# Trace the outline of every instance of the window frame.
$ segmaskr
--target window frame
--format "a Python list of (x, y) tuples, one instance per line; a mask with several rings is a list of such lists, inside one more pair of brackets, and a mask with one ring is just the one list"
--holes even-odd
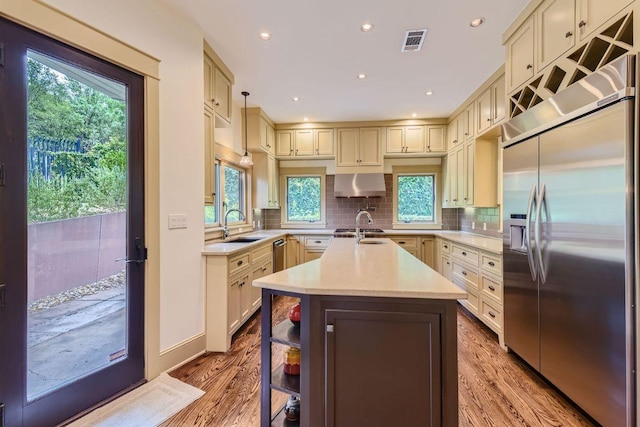
[(234, 221), (228, 223), (229, 228), (245, 226), (249, 223), (249, 210), (250, 208), (248, 199), (250, 191), (249, 183), (250, 179), (250, 174), (249, 170), (244, 168), (236, 163), (222, 158), (216, 157), (213, 164), (214, 170), (215, 192), (213, 207), (215, 207), (216, 215), (214, 222), (210, 223), (204, 222), (205, 232), (209, 232), (223, 227), (224, 221), (224, 214), (226, 214), (226, 206), (224, 202), (224, 187), (223, 183), (225, 178), (225, 167), (230, 167), (237, 170), (241, 173), (240, 179), (241, 183), (241, 187), (240, 206), (239, 210), (243, 212), (244, 217), (244, 221)]
[[(280, 168), (280, 189), (281, 211), (281, 228), (305, 228), (309, 229), (326, 228), (326, 168)], [(320, 220), (311, 222), (307, 221), (289, 221), (287, 217), (288, 209), (288, 178), (320, 178)]]
[[(423, 166), (415, 166), (393, 167), (393, 221), (392, 225), (393, 229), (442, 229), (442, 208), (441, 204), (442, 196), (442, 169), (440, 165), (427, 165)], [(398, 180), (402, 176), (433, 176), (434, 183), (433, 200), (433, 221), (417, 221), (407, 222), (399, 221)]]

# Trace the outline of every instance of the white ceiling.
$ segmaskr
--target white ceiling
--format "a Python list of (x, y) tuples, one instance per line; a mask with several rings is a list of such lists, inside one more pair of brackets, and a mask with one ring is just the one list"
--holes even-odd
[[(206, 40), (235, 75), (233, 98), (236, 103), (243, 104), (242, 91), (249, 91), (248, 106), (260, 106), (277, 123), (301, 122), (307, 116), (311, 122), (399, 119), (411, 118), (413, 112), (421, 118), (447, 117), (504, 62), (504, 49), (501, 44), (502, 33), (525, 6), (528, 0), (162, 0), (199, 24), (204, 30)], [(428, 28), (427, 38), (419, 52), (400, 52), (406, 30)], [(468, 23), (474, 17), (483, 17), (487, 20), (481, 27), (471, 28)], [(366, 33), (359, 29), (364, 21), (372, 22), (375, 29)], [(258, 36), (263, 30), (272, 33), (271, 41), (263, 41)], [(364, 72), (368, 77), (361, 81), (355, 77)], [(292, 96), (299, 96), (300, 102), (292, 102)], [(435, 92), (431, 97), (424, 94), (429, 90)]]

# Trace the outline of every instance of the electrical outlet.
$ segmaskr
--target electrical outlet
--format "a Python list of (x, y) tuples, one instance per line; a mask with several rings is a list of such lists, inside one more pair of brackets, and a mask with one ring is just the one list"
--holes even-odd
[(187, 215), (185, 214), (170, 214), (169, 217), (169, 221), (168, 228), (171, 229), (186, 229), (187, 227)]
[(262, 221), (258, 220), (258, 228), (262, 227), (261, 226), (261, 222)]
[(487, 228), (486, 223), (483, 223), (483, 230), (485, 230), (486, 232)]
[(252, 227), (255, 228), (256, 226), (256, 222), (254, 221), (252, 221)]
[(475, 229), (475, 222), (472, 222), (471, 227), (473, 229)]

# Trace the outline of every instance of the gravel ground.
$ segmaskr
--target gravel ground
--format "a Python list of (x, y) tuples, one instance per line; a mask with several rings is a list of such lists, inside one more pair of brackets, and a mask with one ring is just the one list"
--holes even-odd
[(51, 295), (30, 303), (28, 307), (29, 312), (34, 313), (66, 302), (71, 301), (109, 289), (125, 286), (126, 282), (125, 271), (123, 271), (114, 275), (102, 279), (98, 282), (70, 289), (55, 295)]

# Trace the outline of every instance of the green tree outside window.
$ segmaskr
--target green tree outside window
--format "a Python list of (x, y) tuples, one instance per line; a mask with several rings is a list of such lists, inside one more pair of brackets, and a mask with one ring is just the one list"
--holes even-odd
[(399, 175), (397, 184), (398, 194), (398, 222), (434, 222), (434, 187), (435, 181), (433, 175)]
[(321, 220), (321, 181), (320, 177), (287, 177), (287, 221), (294, 222), (313, 222)]

